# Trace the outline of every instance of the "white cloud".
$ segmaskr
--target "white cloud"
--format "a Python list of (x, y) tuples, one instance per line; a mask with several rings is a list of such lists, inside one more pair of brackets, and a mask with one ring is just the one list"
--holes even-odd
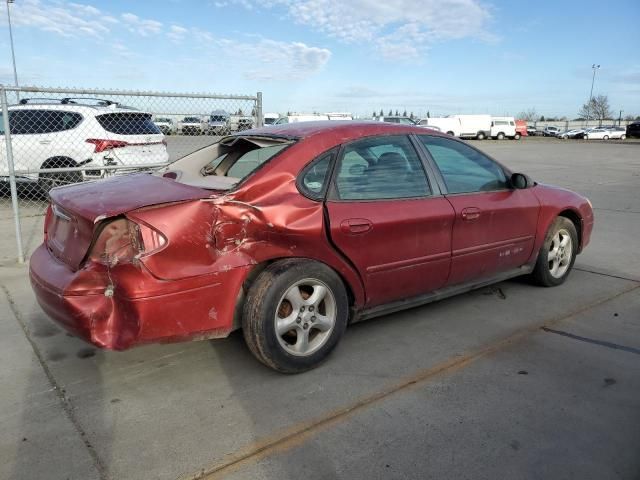
[(161, 32), (163, 24), (155, 20), (147, 19), (143, 19), (132, 13), (123, 13), (120, 17), (127, 25), (129, 30), (134, 33), (137, 33), (143, 36), (147, 36), (151, 34), (157, 34)]
[(302, 79), (321, 71), (328, 62), (332, 54), (328, 49), (309, 46), (300, 42), (285, 42), (263, 39), (257, 42), (247, 43), (236, 43), (229, 41), (230, 52), (237, 58), (245, 58), (248, 67), (245, 71), (245, 77), (254, 80)]
[(289, 16), (299, 24), (307, 26), (346, 43), (365, 43), (372, 44), (387, 58), (413, 59), (423, 54), (430, 45), (439, 41), (466, 38), (474, 38), (484, 41), (496, 41), (497, 37), (487, 30), (487, 26), (491, 19), (490, 11), (477, 0), (332, 0), (227, 0), (221, 8), (231, 3), (244, 6), (251, 1), (255, 7), (269, 8), (278, 7), (284, 8)]

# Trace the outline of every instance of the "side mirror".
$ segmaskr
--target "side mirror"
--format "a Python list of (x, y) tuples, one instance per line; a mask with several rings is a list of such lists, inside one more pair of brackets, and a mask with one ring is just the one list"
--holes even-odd
[(520, 173), (513, 173), (510, 179), (510, 183), (513, 189), (524, 189), (529, 188), (535, 185), (535, 182), (531, 178), (524, 174)]

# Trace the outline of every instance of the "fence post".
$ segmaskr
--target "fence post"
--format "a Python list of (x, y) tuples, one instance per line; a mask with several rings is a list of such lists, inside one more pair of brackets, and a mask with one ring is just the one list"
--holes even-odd
[(263, 117), (262, 96), (262, 92), (257, 92), (256, 105), (256, 128), (263, 127)]
[(25, 262), (22, 240), (22, 235), (19, 211), (17, 191), (11, 139), (10, 128), (8, 105), (6, 91), (4, 87), (0, 85), (0, 100), (4, 127), (6, 156), (9, 176), (12, 204), (17, 245), (18, 261), (21, 264)]

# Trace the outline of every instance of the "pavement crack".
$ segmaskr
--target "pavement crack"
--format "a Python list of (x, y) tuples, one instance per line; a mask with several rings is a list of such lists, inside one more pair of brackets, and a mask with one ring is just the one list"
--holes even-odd
[(546, 332), (556, 334), (576, 340), (613, 349), (619, 350), (635, 354), (640, 356), (640, 348), (631, 347), (618, 344), (611, 342), (581, 336), (564, 331), (552, 329), (544, 326), (540, 329)]
[(581, 267), (575, 267), (574, 265), (573, 270), (575, 270), (602, 276), (624, 280), (635, 282), (640, 282), (640, 279), (636, 278), (627, 277), (620, 275), (608, 273), (603, 272), (587, 268)]
[(54, 376), (46, 362), (42, 353), (32, 338), (31, 333), (19, 310), (18, 309), (16, 303), (8, 289), (4, 284), (0, 284), (0, 288), (4, 293), (14, 317), (22, 330), (47, 378), (58, 398), (65, 413), (87, 449), (90, 456), (91, 457), (98, 472), (100, 480), (108, 480), (107, 469), (105, 465), (99, 456), (95, 448), (88, 439), (86, 432), (74, 414), (74, 407), (66, 395), (65, 391), (57, 382)]

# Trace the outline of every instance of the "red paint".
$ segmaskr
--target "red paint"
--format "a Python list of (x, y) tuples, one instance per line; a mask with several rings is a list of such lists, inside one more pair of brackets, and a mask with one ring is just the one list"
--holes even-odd
[[(100, 347), (120, 350), (142, 343), (223, 337), (235, 328), (236, 303), (251, 272), (266, 262), (282, 258), (303, 257), (325, 263), (339, 274), (352, 295), (354, 311), (402, 299), (535, 261), (547, 229), (559, 213), (567, 210), (580, 220), (582, 249), (588, 243), (593, 225), (593, 213), (587, 200), (571, 191), (540, 185), (528, 189), (414, 199), (363, 202), (313, 201), (298, 193), (296, 175), (314, 158), (333, 147), (364, 136), (384, 134), (423, 134), (425, 129), (374, 122), (310, 122), (250, 131), (241, 134), (281, 135), (299, 139), (232, 192), (211, 191), (178, 183), (173, 178), (141, 174), (53, 190), (51, 211), (46, 216), (45, 241), (30, 258), (31, 283), (41, 306), (49, 316), (73, 333)], [(110, 266), (89, 259), (89, 251), (107, 247), (96, 242), (106, 221), (126, 217), (144, 243), (144, 251), (130, 253), (128, 261)]]

